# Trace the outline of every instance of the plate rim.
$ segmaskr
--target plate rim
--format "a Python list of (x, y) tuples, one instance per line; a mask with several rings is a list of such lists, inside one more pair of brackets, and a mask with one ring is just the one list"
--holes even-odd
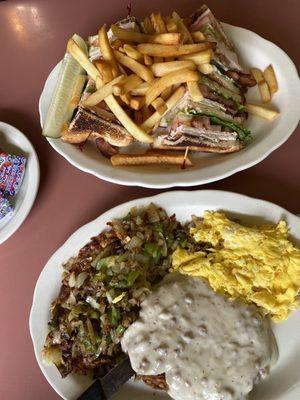
[[(192, 191), (180, 190), (168, 191), (151, 196), (147, 196), (131, 200), (120, 204), (114, 207), (109, 209), (94, 219), (81, 226), (72, 233), (57, 250), (53, 253), (45, 264), (36, 282), (32, 299), (32, 303), (29, 315), (29, 329), (34, 351), (35, 357), (41, 371), (52, 388), (63, 398), (67, 400), (67, 398), (62, 395), (47, 375), (44, 369), (45, 366), (40, 359), (40, 351), (34, 338), (34, 323), (33, 319), (37, 304), (39, 286), (43, 280), (43, 276), (59, 253), (71, 242), (90, 226), (97, 223), (99, 219), (107, 220), (112, 217), (111, 214), (116, 214), (120, 209), (133, 207), (137, 201), (142, 203), (159, 201), (165, 199), (166, 201), (170, 197), (178, 198), (181, 196), (186, 196), (187, 193), (193, 193), (194, 196), (201, 198), (201, 196), (206, 197), (228, 196), (234, 201), (240, 201), (255, 202), (257, 207), (260, 205), (269, 208), (275, 208), (277, 212), (289, 219), (292, 219), (300, 225), (300, 217), (290, 212), (284, 208), (272, 202), (238, 193), (229, 191), (198, 189)], [(88, 242), (90, 238), (86, 238), (86, 242)], [(99, 231), (101, 230), (101, 226), (99, 224)]]
[(29, 149), (29, 156), (32, 160), (31, 169), (29, 173), (29, 168), (27, 168), (29, 176), (28, 185), (24, 198), (16, 214), (13, 214), (14, 217), (19, 216), (10, 227), (10, 221), (7, 221), (8, 228), (6, 233), (6, 225), (2, 228), (4, 232), (0, 232), (0, 244), (2, 244), (12, 236), (21, 226), (25, 221), (31, 210), (33, 206), (38, 192), (40, 180), (40, 169), (39, 160), (35, 149), (32, 143), (24, 133), (14, 126), (5, 122), (0, 121), (0, 131), (2, 126), (4, 129), (13, 131), (18, 132), (18, 135), (22, 136), (24, 141), (27, 143)]
[[(296, 112), (291, 127), (288, 134), (287, 134), (270, 147), (265, 149), (258, 158), (253, 156), (252, 160), (241, 162), (236, 166), (223, 173), (216, 173), (212, 176), (206, 178), (204, 177), (199, 180), (195, 179), (192, 181), (186, 181), (184, 175), (176, 182), (168, 182), (160, 183), (158, 179), (155, 183), (141, 180), (137, 176), (133, 177), (128, 180), (122, 177), (116, 177), (111, 174), (103, 173), (101, 170), (97, 171), (81, 164), (77, 162), (56, 145), (59, 139), (46, 138), (47, 140), (57, 153), (64, 157), (70, 164), (82, 171), (93, 175), (100, 179), (113, 183), (128, 186), (136, 186), (157, 189), (179, 187), (191, 187), (199, 185), (202, 185), (220, 180), (252, 167), (267, 158), (270, 154), (281, 146), (288, 140), (295, 130), (299, 122), (300, 116), (300, 109), (297, 116)], [(296, 94), (300, 94), (300, 82), (296, 66), (287, 53), (274, 43), (264, 38), (251, 30), (229, 24), (223, 23), (225, 27), (228, 25), (229, 29), (238, 30), (245, 35), (252, 35), (264, 43), (265, 46), (271, 46), (286, 59), (286, 69), (291, 75), (295, 81), (294, 89)], [(42, 108), (41, 104), (48, 81), (51, 75), (58, 66), (59, 62), (50, 72), (45, 82), (39, 101), (39, 107), (40, 123), (42, 127)]]

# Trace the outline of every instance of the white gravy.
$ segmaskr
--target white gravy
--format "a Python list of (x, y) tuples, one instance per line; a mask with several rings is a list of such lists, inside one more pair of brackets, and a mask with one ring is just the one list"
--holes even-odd
[(239, 301), (232, 301), (213, 292), (203, 280), (174, 273), (166, 276), (160, 285), (143, 301), (139, 319), (127, 329), (121, 342), (124, 352), (128, 353), (132, 366), (136, 373), (143, 375), (154, 375), (165, 373), (170, 396), (177, 400), (240, 400), (245, 399), (255, 383), (264, 378), (268, 374), (270, 366), (277, 360), (277, 346), (267, 319), (261, 317), (255, 306), (247, 306)]

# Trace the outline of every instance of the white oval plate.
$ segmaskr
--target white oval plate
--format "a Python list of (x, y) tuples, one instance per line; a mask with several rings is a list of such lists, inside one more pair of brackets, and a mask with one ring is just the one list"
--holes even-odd
[(27, 159), (25, 173), (21, 187), (17, 195), (11, 198), (14, 206), (14, 211), (12, 217), (8, 219), (6, 218), (0, 221), (0, 244), (6, 240), (19, 228), (26, 218), (30, 211), (35, 200), (39, 184), (39, 179), (40, 175), (38, 158), (34, 148), (26, 136), (16, 128), (4, 122), (0, 122), (0, 148), (9, 153), (14, 154), (19, 154), (24, 155)]
[[(81, 153), (76, 146), (63, 142), (59, 139), (47, 139), (54, 149), (76, 167), (97, 177), (111, 182), (131, 186), (135, 185), (152, 188), (165, 188), (177, 186), (193, 186), (216, 181), (257, 164), (286, 141), (295, 129), (299, 121), (300, 115), (300, 109), (298, 103), (300, 96), (300, 84), (296, 69), (293, 63), (286, 53), (274, 44), (248, 30), (223, 23), (225, 29), (236, 45), (237, 51), (246, 66), (253, 67), (265, 68), (271, 63), (273, 64), (279, 84), (279, 92), (275, 94), (274, 99), (271, 106), (279, 110), (281, 114), (275, 121), (270, 122), (251, 116), (247, 122), (253, 133), (253, 141), (244, 149), (237, 153), (225, 155), (197, 153), (193, 156), (195, 163), (194, 167), (184, 170), (174, 167), (161, 166), (131, 167), (114, 168), (109, 161), (99, 154), (95, 146), (89, 143)], [(39, 103), (39, 107), (41, 126), (43, 126), (57, 80), (60, 67), (59, 63), (51, 72), (45, 84)], [(257, 86), (248, 91), (247, 99), (260, 103)]]
[[(300, 246), (300, 219), (282, 208), (268, 202), (228, 192), (199, 190), (190, 192), (181, 191), (169, 192), (146, 198), (131, 201), (113, 208), (79, 229), (58, 249), (46, 264), (36, 284), (30, 316), (30, 330), (38, 363), (43, 373), (50, 384), (63, 399), (74, 400), (92, 383), (88, 378), (71, 375), (64, 379), (61, 378), (59, 373), (54, 366), (47, 366), (42, 362), (41, 353), (48, 330), (47, 325), (49, 318), (49, 308), (51, 303), (57, 296), (60, 290), (62, 269), (60, 266), (72, 256), (76, 255), (80, 248), (88, 242), (90, 238), (106, 228), (106, 224), (110, 219), (124, 217), (132, 207), (146, 205), (152, 202), (166, 209), (169, 214), (175, 213), (178, 219), (183, 222), (189, 219), (192, 214), (201, 216), (205, 210), (216, 210), (221, 209), (231, 216), (239, 217), (246, 224), (260, 224), (267, 222), (277, 223), (281, 219), (285, 219), (289, 226), (291, 234), (296, 244)], [(300, 309), (291, 315), (287, 321), (281, 324), (274, 325), (274, 330), (279, 346), (279, 360), (268, 379), (261, 384), (253, 395), (253, 400), (300, 400), (300, 379), (298, 366), (300, 354)], [(170, 398), (164, 393), (152, 390), (142, 383), (131, 381), (124, 386), (116, 396), (114, 400), (133, 400), (152, 399), (161, 400)]]

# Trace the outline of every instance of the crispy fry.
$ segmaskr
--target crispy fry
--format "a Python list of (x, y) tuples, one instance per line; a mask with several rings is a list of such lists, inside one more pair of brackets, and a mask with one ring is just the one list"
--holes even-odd
[(180, 154), (167, 153), (162, 151), (160, 152), (155, 152), (148, 154), (147, 153), (143, 154), (116, 154), (111, 157), (110, 160), (113, 166), (126, 166), (147, 165), (151, 165), (155, 164), (162, 165), (182, 165), (184, 161), (186, 166), (192, 166), (192, 163), (190, 159), (185, 157), (184, 153)]
[(144, 56), (134, 47), (128, 44), (124, 44), (123, 48), (125, 52), (127, 55), (128, 56), (140, 62), (143, 61)]
[(169, 98), (172, 92), (172, 86), (171, 86), (167, 88), (161, 93), (161, 98), (165, 100)]
[(206, 75), (212, 73), (213, 71), (214, 70), (212, 65), (207, 63), (203, 64), (201, 64), (198, 66), (198, 70), (203, 74)]
[(175, 33), (178, 32), (178, 28), (176, 23), (175, 22), (172, 18), (173, 17), (166, 17), (166, 25), (167, 31), (171, 33)]
[(119, 63), (120, 63), (134, 72), (144, 80), (146, 81), (150, 81), (154, 79), (152, 71), (147, 67), (141, 64), (135, 60), (123, 54), (116, 50), (115, 52), (115, 56)]
[(257, 68), (251, 68), (250, 70), (252, 75), (258, 85), (259, 84), (264, 83), (265, 81), (263, 74), (261, 70)]
[(143, 120), (143, 116), (141, 111), (139, 110), (135, 110), (134, 113), (134, 120), (137, 125), (141, 125), (141, 124)]
[(106, 61), (102, 60), (97, 60), (96, 62), (95, 60), (95, 65), (99, 72), (100, 72), (104, 83), (110, 82), (113, 79), (112, 70), (111, 68)]
[(84, 106), (94, 106), (101, 102), (102, 101), (111, 94), (113, 93), (113, 88), (114, 84), (118, 83), (124, 79), (124, 75), (120, 75), (108, 83), (101, 87), (95, 92), (90, 95), (83, 103)]
[(145, 95), (151, 84), (153, 84), (155, 81), (156, 80), (149, 82), (144, 82), (139, 85), (135, 88), (130, 91), (130, 93), (134, 96), (138, 96)]
[(142, 23), (142, 25), (143, 29), (146, 34), (154, 34), (155, 32), (155, 31), (149, 17), (146, 17)]
[(141, 53), (146, 54), (150, 56), (163, 57), (177, 57), (185, 55), (189, 55), (193, 53), (202, 52), (213, 47), (213, 44), (209, 42), (204, 42), (204, 43), (176, 45), (172, 45), (152, 44), (146, 43), (140, 44), (136, 47)]
[(103, 59), (109, 63), (111, 65), (113, 77), (115, 77), (119, 75), (120, 71), (118, 67), (118, 64), (115, 57), (113, 49), (111, 48), (107, 34), (105, 25), (103, 25), (100, 29), (98, 35), (99, 46), (100, 48)]
[(131, 98), (130, 105), (131, 108), (135, 110), (140, 110), (144, 104), (145, 102), (145, 97), (143, 96), (138, 96), (140, 97), (135, 97)]
[(191, 34), (185, 25), (181, 17), (174, 11), (172, 14), (172, 17), (177, 26), (179, 32), (182, 34), (183, 38), (183, 43), (187, 43), (191, 44), (194, 43)]
[[(151, 131), (155, 125), (159, 122), (162, 116), (157, 112), (155, 112), (145, 120), (141, 126), (141, 128), (147, 132)], [(172, 94), (170, 98), (166, 100), (166, 103), (169, 111), (180, 99), (181, 99), (184, 94), (185, 90), (185, 88), (181, 86), (181, 87), (177, 88), (175, 92)]]
[(157, 112), (159, 112), (160, 115), (163, 115), (167, 110), (167, 106), (164, 100), (160, 97), (159, 97), (155, 99), (151, 104)]
[(150, 41), (151, 35), (149, 35), (134, 31), (125, 29), (113, 24), (112, 26), (111, 24), (111, 29), (114, 35), (119, 39), (124, 40), (129, 42), (146, 43)]
[(175, 84), (187, 82), (192, 81), (196, 81), (200, 78), (198, 72), (189, 69), (186, 68), (172, 72), (171, 72), (157, 80), (153, 85), (151, 85), (146, 94), (146, 105), (150, 105), (166, 88)]
[[(121, 76), (118, 76), (110, 82), (106, 83), (107, 84), (101, 87), (89, 96), (83, 103), (83, 105), (90, 107), (90, 106), (94, 106), (98, 104), (111, 94), (113, 93), (113, 86), (117, 83), (118, 83), (124, 79), (124, 75), (119, 75)], [(100, 86), (99, 83), (98, 86)]]
[(146, 133), (141, 127), (136, 125), (133, 120), (129, 117), (116, 100), (113, 95), (109, 95), (105, 100), (107, 104), (111, 110), (117, 117), (120, 122), (135, 139), (141, 142), (147, 143), (151, 143), (153, 142), (153, 138)]
[(111, 43), (111, 47), (116, 50), (118, 50), (123, 47), (124, 43), (124, 42), (119, 39), (117, 39), (112, 42)]
[(150, 16), (150, 19), (153, 27), (155, 31), (155, 32), (159, 33), (163, 33), (167, 32), (167, 30), (164, 22), (162, 18), (160, 13), (154, 14), (156, 13), (152, 13)]
[(213, 51), (210, 49), (208, 49), (203, 51), (185, 55), (179, 57), (179, 60), (188, 60), (192, 61), (196, 64), (198, 65), (201, 64), (205, 64), (210, 63), (211, 60), (213, 56)]
[(205, 35), (200, 31), (194, 31), (196, 32), (191, 32), (192, 37), (194, 42), (197, 43), (198, 43), (202, 42), (206, 40)]
[(180, 33), (164, 33), (160, 34), (154, 35), (150, 38), (150, 42), (156, 44), (163, 44), (167, 45), (178, 44), (182, 41), (181, 40), (182, 37)]
[(250, 114), (263, 118), (267, 120), (272, 121), (279, 116), (280, 113), (274, 110), (255, 104), (246, 104), (246, 109)]
[(127, 105), (130, 106), (131, 98), (131, 96), (127, 93), (128, 94), (120, 95), (121, 100)]
[(272, 65), (269, 65), (264, 71), (264, 75), (265, 81), (266, 81), (270, 91), (271, 95), (271, 96), (276, 92), (278, 91), (278, 84), (276, 76)]
[(187, 82), (187, 85), (189, 92), (190, 95), (193, 100), (198, 102), (202, 100), (203, 98), (203, 96), (201, 92), (199, 87), (198, 82)]
[(147, 66), (149, 66), (153, 64), (153, 61), (151, 57), (147, 55), (144, 55), (144, 64)]
[(261, 98), (263, 103), (266, 103), (270, 101), (271, 99), (271, 95), (269, 89), (269, 88), (266, 82), (265, 81), (262, 83), (258, 84), (258, 86)]
[(100, 76), (99, 72), (97, 69), (89, 59), (82, 49), (78, 46), (76, 42), (71, 38), (69, 40), (67, 44), (67, 50), (86, 71), (89, 76), (95, 81), (96, 81), (97, 77)]
[(158, 63), (152, 64), (151, 69), (154, 75), (160, 77), (165, 75), (171, 72), (184, 68), (188, 68), (194, 70), (196, 69), (196, 66), (194, 62), (189, 60), (185, 60), (187, 61), (173, 61)]
[(123, 81), (119, 84), (115, 85), (113, 89), (114, 90), (114, 94), (118, 95), (122, 95), (126, 94), (137, 87), (143, 82), (139, 76), (134, 74), (128, 76), (123, 78)]

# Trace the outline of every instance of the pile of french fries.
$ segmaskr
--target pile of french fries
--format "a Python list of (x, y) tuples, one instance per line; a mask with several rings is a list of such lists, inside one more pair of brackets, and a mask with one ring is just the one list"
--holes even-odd
[[(153, 13), (142, 21), (143, 33), (125, 29), (117, 25), (112, 25), (111, 30), (115, 39), (109, 42), (105, 25), (100, 28), (98, 35), (98, 41), (102, 59), (92, 62), (72, 38), (68, 41), (67, 50), (81, 65), (96, 84), (96, 91), (89, 96), (82, 104), (86, 107), (92, 107), (104, 101), (120, 122), (137, 141), (144, 143), (153, 143), (153, 138), (148, 134), (157, 127), (163, 115), (175, 105), (187, 90), (195, 101), (201, 101), (203, 97), (198, 82), (199, 77), (198, 71), (204, 74), (210, 74), (213, 69), (211, 63), (214, 53), (214, 43), (208, 42), (202, 32), (190, 32), (182, 18), (175, 11), (169, 16), (164, 17), (159, 13)], [(187, 152), (180, 154), (175, 157), (168, 155), (164, 152), (160, 154), (156, 152), (136, 155), (114, 155), (111, 162), (115, 165), (139, 165), (157, 163), (173, 164), (183, 163), (188, 166), (192, 164), (187, 156)], [(259, 86), (263, 101), (267, 101), (267, 89), (270, 96), (279, 88), (271, 65), (262, 73), (256, 68), (252, 72)], [(247, 105), (249, 111), (264, 118), (273, 119), (276, 112), (272, 110), (264, 111), (264, 108), (257, 105)]]
[[(131, 135), (138, 141), (150, 144), (153, 140), (149, 133), (157, 127), (163, 115), (179, 101), (187, 88), (195, 101), (199, 101), (203, 98), (198, 83), (198, 70), (207, 74), (211, 72), (212, 68), (210, 62), (213, 56), (213, 44), (205, 40), (202, 32), (190, 32), (179, 15), (174, 11), (171, 16), (162, 17), (160, 13), (153, 13), (142, 22), (144, 33), (124, 29), (116, 25), (111, 26), (112, 33), (116, 39), (110, 43), (105, 25), (101, 27), (98, 34), (98, 40), (102, 58), (92, 63), (74, 40), (70, 39), (67, 48), (70, 54), (80, 63), (87, 73), (96, 83), (97, 90), (84, 101), (83, 106), (92, 107), (104, 101)], [(159, 154), (150, 154), (139, 155), (135, 160), (128, 154), (128, 164), (158, 163)], [(164, 163), (177, 163), (185, 161), (186, 166), (191, 165), (191, 161), (184, 154), (173, 157), (165, 157), (165, 151), (160, 159)], [(124, 154), (120, 159), (124, 166)], [(117, 164), (118, 156), (113, 161)]]
[[(261, 99), (263, 103), (269, 103), (274, 95), (278, 90), (278, 84), (274, 69), (272, 65), (270, 65), (263, 71), (257, 68), (251, 68), (251, 73), (256, 82), (257, 83)], [(278, 112), (269, 108), (258, 105), (252, 104), (247, 104), (246, 108), (248, 112), (252, 114), (271, 121), (275, 119), (279, 114)]]

